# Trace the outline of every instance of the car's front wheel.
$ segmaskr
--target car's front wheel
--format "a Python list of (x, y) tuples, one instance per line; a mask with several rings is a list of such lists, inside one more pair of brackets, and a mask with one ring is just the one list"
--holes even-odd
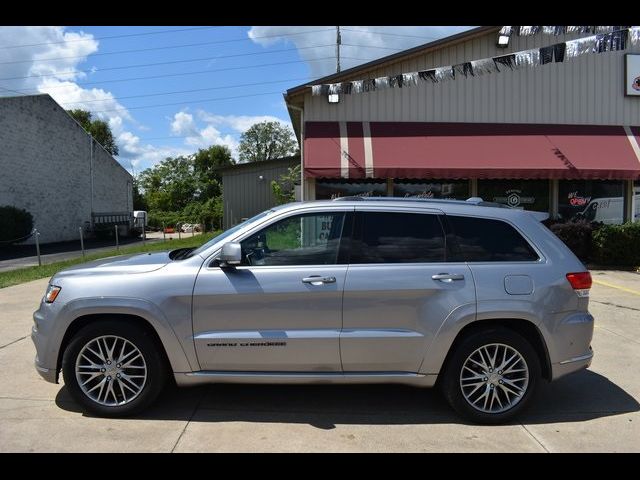
[(135, 414), (150, 405), (157, 397), (163, 388), (167, 374), (164, 360), (149, 332), (136, 325), (114, 320), (104, 320), (87, 325), (76, 333), (64, 352), (62, 364), (62, 370), (65, 383), (74, 399), (91, 412), (98, 415), (115, 417)]
[(451, 406), (464, 417), (476, 423), (494, 424), (506, 422), (520, 413), (528, 404), (534, 393), (541, 375), (540, 359), (534, 349), (526, 339), (514, 331), (504, 328), (493, 328), (486, 331), (477, 331), (465, 337), (457, 346), (446, 367), (442, 384), (444, 394)]

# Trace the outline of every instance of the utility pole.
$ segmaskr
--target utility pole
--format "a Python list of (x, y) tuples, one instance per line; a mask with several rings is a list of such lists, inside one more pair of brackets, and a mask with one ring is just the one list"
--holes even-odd
[(340, 26), (336, 26), (336, 57), (337, 63), (336, 67), (337, 69), (337, 73), (340, 73), (341, 69), (340, 64), (340, 51), (341, 39)]

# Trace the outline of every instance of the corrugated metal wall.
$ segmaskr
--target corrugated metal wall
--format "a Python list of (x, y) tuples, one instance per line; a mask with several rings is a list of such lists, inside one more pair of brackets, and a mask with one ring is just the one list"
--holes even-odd
[[(313, 97), (308, 92), (305, 97), (305, 121), (408, 121), (591, 124), (624, 125), (640, 125), (640, 98), (623, 96), (624, 53), (640, 53), (640, 46), (628, 47), (626, 51), (583, 55), (572, 60), (476, 77), (458, 79), (440, 84), (419, 81), (418, 85), (407, 88), (397, 88), (361, 94), (342, 95), (339, 104), (329, 104), (324, 96)], [(497, 33), (489, 34), (367, 73), (365, 78), (396, 74), (455, 64), (548, 45), (585, 36), (575, 34), (558, 36), (539, 34), (528, 37), (512, 36), (509, 47), (501, 50), (496, 47)], [(362, 79), (358, 75), (344, 80)]]
[(223, 226), (227, 229), (239, 223), (244, 218), (249, 218), (263, 211), (276, 205), (276, 200), (272, 193), (271, 180), (279, 180), (281, 175), (286, 174), (289, 168), (299, 164), (299, 158), (293, 159), (287, 159), (245, 164), (230, 168), (222, 173), (223, 185), (223, 201), (224, 205)]

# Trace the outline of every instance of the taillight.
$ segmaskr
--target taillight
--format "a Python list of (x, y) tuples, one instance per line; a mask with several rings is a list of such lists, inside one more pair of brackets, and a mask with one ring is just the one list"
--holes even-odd
[(580, 297), (589, 297), (589, 290), (592, 285), (592, 279), (589, 271), (583, 272), (569, 273), (565, 275), (567, 279), (576, 293)]

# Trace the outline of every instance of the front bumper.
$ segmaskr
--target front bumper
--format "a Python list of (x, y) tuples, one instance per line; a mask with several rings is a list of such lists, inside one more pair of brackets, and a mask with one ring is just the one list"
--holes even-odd
[(58, 374), (57, 369), (51, 369), (40, 366), (38, 362), (38, 358), (36, 354), (35, 362), (34, 362), (36, 370), (41, 376), (44, 379), (48, 382), (53, 383), (58, 383)]
[(53, 331), (52, 312), (50, 307), (41, 303), (40, 307), (33, 315), (34, 325), (32, 326), (31, 337), (36, 349), (35, 366), (37, 372), (47, 381), (53, 383), (58, 383), (57, 358), (58, 350), (51, 347), (57, 342), (52, 341)]

